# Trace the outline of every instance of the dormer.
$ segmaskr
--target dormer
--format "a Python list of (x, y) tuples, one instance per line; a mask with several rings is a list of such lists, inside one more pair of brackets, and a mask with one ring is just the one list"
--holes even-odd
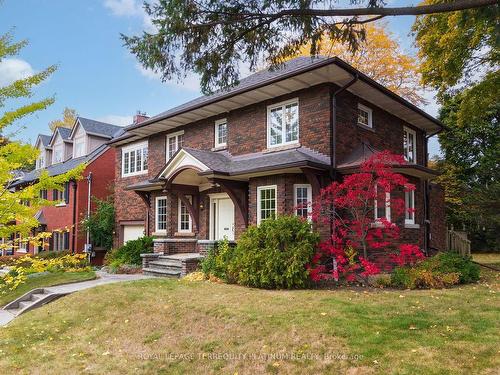
[(75, 158), (81, 157), (87, 155), (114, 137), (112, 136), (121, 129), (121, 127), (81, 117), (77, 117), (77, 118), (69, 136), (69, 138), (73, 143), (72, 157)]
[(52, 149), (52, 164), (60, 163), (65, 161), (72, 157), (73, 150), (72, 149), (72, 140), (70, 139), (71, 129), (60, 127), (58, 127), (53, 134), (49, 145)]
[(49, 146), (51, 138), (50, 135), (39, 134), (35, 143), (34, 147), (39, 150), (39, 155), (36, 161), (36, 169), (41, 169), (47, 167), (51, 165), (51, 160), (52, 154), (51, 147)]

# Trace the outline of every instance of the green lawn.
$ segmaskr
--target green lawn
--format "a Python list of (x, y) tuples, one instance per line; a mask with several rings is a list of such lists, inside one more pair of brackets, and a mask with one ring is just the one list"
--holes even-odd
[(22, 316), (0, 331), (0, 374), (25, 373), (152, 374), (255, 374), (259, 373), (332, 374), (446, 374), (451, 373), (474, 374), (496, 374), (500, 368), (500, 315), (498, 299), (498, 273), (486, 271), (480, 283), (447, 290), (430, 290), (416, 291), (339, 289), (335, 290), (267, 291), (202, 281), (192, 282), (164, 279), (154, 279), (106, 285), (78, 292)]
[(56, 273), (51, 273), (39, 276), (28, 278), (27, 282), (21, 285), (13, 291), (9, 291), (5, 294), (0, 294), (0, 306), (3, 306), (33, 289), (68, 283), (89, 280), (94, 279), (96, 276), (94, 271), (90, 271), (86, 272), (78, 272)]

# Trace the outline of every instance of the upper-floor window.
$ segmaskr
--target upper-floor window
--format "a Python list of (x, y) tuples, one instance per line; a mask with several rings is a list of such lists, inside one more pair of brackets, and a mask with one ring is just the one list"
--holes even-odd
[(267, 111), (267, 146), (272, 147), (289, 144), (298, 143), (299, 137), (299, 112), (298, 99), (295, 99), (274, 105), (268, 106)]
[(58, 144), (55, 144), (53, 147), (53, 164), (62, 162), (64, 157), (64, 144), (62, 143)]
[(48, 198), (48, 191), (47, 189), (43, 189), (39, 191), (39, 195), (41, 199), (47, 200)]
[(405, 160), (409, 163), (416, 163), (416, 133), (415, 131), (405, 127), (403, 129), (403, 145), (404, 153), (403, 153)]
[(294, 198), (295, 214), (305, 219), (310, 219), (312, 208), (311, 204), (312, 198), (312, 188), (310, 184), (294, 184)]
[(142, 174), (147, 173), (148, 169), (148, 146), (147, 141), (127, 146), (122, 149), (122, 176), (128, 176)]
[(369, 128), (373, 128), (372, 117), (372, 109), (359, 103), (358, 104), (358, 117), (357, 121), (358, 125), (364, 126)]
[(277, 207), (277, 185), (272, 185), (270, 186), (263, 186), (257, 187), (257, 224), (260, 224), (260, 222), (267, 219), (276, 217)]
[(81, 137), (75, 138), (74, 142), (73, 153), (73, 157), (75, 158), (86, 155), (86, 140), (84, 135), (83, 137)]
[(45, 167), (45, 151), (41, 151), (40, 155), (39, 156), (36, 161), (36, 169), (40, 169)]
[(177, 151), (179, 149), (183, 146), (184, 136), (184, 131), (181, 131), (167, 135), (166, 150), (166, 156), (167, 161), (171, 159), (172, 157)]
[(227, 121), (226, 119), (222, 119), (215, 122), (215, 147), (223, 147), (227, 145)]

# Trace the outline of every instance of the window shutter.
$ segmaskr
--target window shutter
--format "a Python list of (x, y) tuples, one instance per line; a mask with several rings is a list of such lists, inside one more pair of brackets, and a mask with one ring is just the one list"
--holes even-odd
[(57, 199), (58, 190), (57, 189), (53, 189), (52, 192), (52, 201), (56, 201)]
[(66, 204), (69, 204), (69, 189), (70, 185), (69, 182), (67, 182), (65, 183), (64, 192), (64, 199)]
[(51, 251), (54, 250), (54, 237), (56, 234), (57, 233), (53, 232), (51, 237), (49, 238), (48, 242), (48, 246), (47, 250)]

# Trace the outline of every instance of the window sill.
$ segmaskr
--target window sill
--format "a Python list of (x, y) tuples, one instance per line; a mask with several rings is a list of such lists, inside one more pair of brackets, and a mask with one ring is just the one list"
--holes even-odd
[(122, 173), (121, 177), (124, 178), (138, 176), (143, 175), (147, 175), (148, 173), (147, 169), (146, 171), (138, 172), (140, 173), (124, 174)]
[(227, 150), (227, 144), (223, 144), (225, 145), (221, 145), (211, 148), (211, 151), (214, 152), (218, 151)]
[(196, 234), (193, 232), (175, 232), (174, 235), (174, 237), (194, 237)]
[(293, 143), (282, 145), (272, 146), (268, 146), (264, 151), (263, 149), (263, 153), (268, 153), (286, 150), (293, 149), (301, 147), (301, 144), (297, 142), (298, 143)]
[(15, 252), (20, 253), (27, 253), (27, 250), (23, 249), (19, 249)]
[(166, 237), (167, 237), (167, 232), (166, 230), (164, 231), (156, 231), (152, 233), (151, 232), (151, 236)]
[(65, 207), (66, 205), (66, 203), (58, 203), (60, 204), (56, 204), (55, 207)]
[(365, 130), (373, 132), (374, 132), (376, 131), (372, 128), (374, 127), (369, 127), (365, 125), (358, 123), (357, 122), (357, 126), (362, 129)]
[(419, 229), (420, 227), (420, 225), (418, 224), (406, 224), (405, 223), (404, 228), (409, 229)]

